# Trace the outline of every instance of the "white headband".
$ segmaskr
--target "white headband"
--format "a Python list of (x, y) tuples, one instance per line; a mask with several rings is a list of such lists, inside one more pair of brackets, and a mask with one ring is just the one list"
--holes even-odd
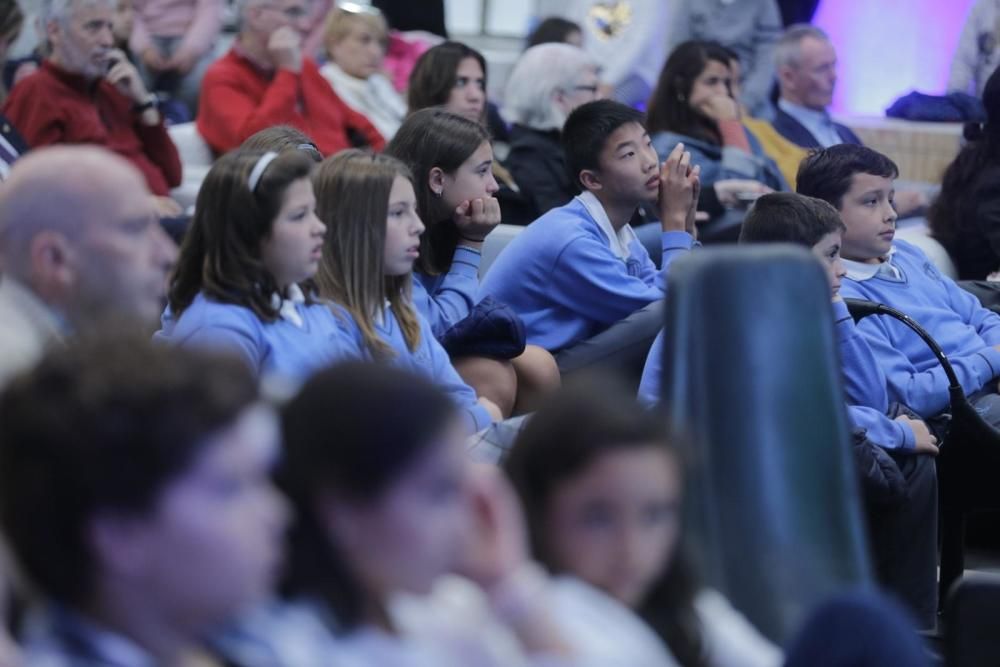
[(260, 157), (253, 168), (249, 176), (248, 185), (252, 194), (255, 190), (264, 172), (271, 162), (278, 157), (278, 153), (274, 152), (267, 152)]

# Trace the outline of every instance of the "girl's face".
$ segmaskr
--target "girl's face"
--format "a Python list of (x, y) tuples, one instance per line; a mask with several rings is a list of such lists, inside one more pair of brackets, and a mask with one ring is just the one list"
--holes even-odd
[(464, 427), (456, 420), (439, 436), (438, 440), (375, 501), (362, 503), (332, 499), (322, 511), (329, 535), (370, 597), (383, 604), (392, 593), (427, 594), (440, 576), (454, 570), (458, 562), (469, 522), (469, 502), (466, 489), (467, 463), (464, 445)]
[(326, 227), (317, 217), (315, 211), (316, 203), (310, 178), (302, 178), (291, 183), (285, 191), (281, 208), (272, 226), (270, 235), (262, 241), (261, 254), (265, 268), (270, 272), (281, 289), (308, 279), (316, 273), (322, 254), (322, 248)]
[(557, 485), (554, 489), (542, 518), (548, 553), (557, 569), (565, 571), (606, 592), (628, 606), (637, 606), (669, 565), (678, 539), (681, 492), (680, 472), (673, 457), (658, 444), (651, 443), (611, 451), (598, 457), (578, 475)]
[(486, 102), (485, 74), (477, 59), (468, 56), (460, 62), (456, 72), (456, 78), (455, 83), (444, 106), (446, 110), (478, 123), (482, 120)]
[(332, 60), (348, 75), (361, 79), (366, 79), (378, 72), (381, 67), (384, 55), (384, 45), (380, 37), (368, 23), (362, 20), (354, 19), (351, 23), (349, 31), (342, 39), (330, 45), (329, 52)]
[(491, 197), (499, 190), (499, 186), (492, 172), (493, 154), (492, 147), (488, 141), (484, 141), (453, 173), (449, 174), (436, 167), (431, 170), (430, 185), (435, 192), (440, 192), (447, 209), (453, 210), (464, 202)]
[(714, 60), (709, 60), (701, 73), (693, 82), (691, 91), (688, 97), (688, 102), (691, 107), (697, 109), (711, 97), (720, 96), (731, 96), (732, 77), (728, 66)]
[(425, 228), (417, 213), (415, 195), (411, 181), (401, 176), (396, 176), (390, 191), (384, 250), (384, 269), (387, 276), (398, 276), (410, 273), (414, 263), (419, 256), (420, 236)]

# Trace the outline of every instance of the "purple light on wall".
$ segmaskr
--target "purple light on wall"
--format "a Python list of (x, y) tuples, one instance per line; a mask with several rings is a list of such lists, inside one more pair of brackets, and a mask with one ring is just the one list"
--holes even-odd
[(881, 116), (894, 99), (914, 89), (931, 94), (944, 94), (951, 62), (961, 30), (974, 0), (822, 0), (813, 22), (829, 34), (838, 54), (838, 80), (833, 109), (840, 112)]

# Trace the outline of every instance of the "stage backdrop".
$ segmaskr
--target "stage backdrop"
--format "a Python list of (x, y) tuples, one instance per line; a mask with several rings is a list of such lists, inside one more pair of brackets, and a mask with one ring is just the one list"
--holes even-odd
[(931, 94), (944, 94), (952, 57), (963, 25), (974, 0), (821, 0), (813, 22), (829, 33), (838, 53), (839, 75), (834, 103), (834, 111), (847, 113), (880, 115), (899, 96), (914, 89)]

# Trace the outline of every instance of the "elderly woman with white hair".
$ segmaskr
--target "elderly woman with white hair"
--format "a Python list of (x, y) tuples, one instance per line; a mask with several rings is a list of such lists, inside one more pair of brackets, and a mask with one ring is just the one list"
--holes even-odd
[(565, 119), (578, 106), (598, 98), (598, 64), (580, 48), (565, 43), (546, 43), (527, 49), (513, 68), (505, 90), (503, 116), (512, 124), (510, 150), (505, 164), (520, 187), (524, 197), (534, 209), (535, 217), (566, 203), (580, 191), (567, 172), (560, 136)]

